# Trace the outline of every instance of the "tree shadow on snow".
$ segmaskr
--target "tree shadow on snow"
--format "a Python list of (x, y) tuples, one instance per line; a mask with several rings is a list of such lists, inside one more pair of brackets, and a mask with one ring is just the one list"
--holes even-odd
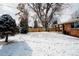
[(0, 42), (1, 43), (2, 43), (4, 44), (0, 44), (0, 56), (31, 56), (32, 54), (32, 50), (30, 46), (29, 48), (29, 46), (26, 42), (22, 41), (11, 41), (7, 43), (6, 43), (2, 41), (3, 42)]

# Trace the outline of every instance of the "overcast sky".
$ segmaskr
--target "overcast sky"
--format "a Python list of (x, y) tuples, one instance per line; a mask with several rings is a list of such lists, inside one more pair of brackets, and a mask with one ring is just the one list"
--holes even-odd
[(63, 13), (61, 17), (60, 18), (60, 23), (65, 22), (71, 21), (72, 20), (71, 17), (71, 13), (72, 15), (75, 11), (79, 10), (79, 4), (77, 3), (73, 3), (71, 4), (70, 4), (69, 8), (67, 8), (62, 11)]
[[(15, 15), (19, 11), (16, 8), (18, 4), (17, 3), (9, 3), (7, 4), (7, 3), (2, 3), (2, 4), (0, 4), (0, 15), (2, 15), (2, 14), (10, 14), (14, 19), (16, 19), (16, 22), (18, 24), (19, 22), (18, 22), (18, 16)], [(71, 5), (70, 8), (67, 8), (63, 10), (62, 12), (63, 13), (62, 16), (60, 17), (59, 23), (61, 23), (61, 22), (66, 22), (71, 20), (71, 16), (70, 15), (77, 10), (79, 10), (79, 4), (78, 3), (75, 3), (75, 4), (74, 3), (69, 5)], [(29, 18), (29, 24), (31, 26), (33, 25), (33, 21), (31, 21), (31, 17)], [(32, 15), (34, 14), (33, 11), (30, 10), (29, 12), (30, 12), (30, 15)], [(30, 11), (31, 11), (31, 12)]]

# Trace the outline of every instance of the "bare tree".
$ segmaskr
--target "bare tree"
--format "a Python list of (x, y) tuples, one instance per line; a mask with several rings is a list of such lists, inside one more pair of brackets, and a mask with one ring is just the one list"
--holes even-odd
[(26, 3), (19, 3), (17, 7), (17, 9), (21, 12), (19, 12), (15, 15), (19, 15), (19, 19), (21, 19), (20, 23), (20, 27), (22, 27), (26, 29), (26, 32), (28, 32), (28, 13), (26, 8), (24, 7), (26, 7)]
[(60, 11), (62, 10), (62, 5), (64, 4), (60, 3), (32, 3), (27, 5), (31, 7), (29, 8), (33, 8), (31, 9), (36, 13), (38, 17), (41, 22), (41, 23), (47, 32), (47, 30), (50, 24), (52, 19), (54, 16), (55, 15)]

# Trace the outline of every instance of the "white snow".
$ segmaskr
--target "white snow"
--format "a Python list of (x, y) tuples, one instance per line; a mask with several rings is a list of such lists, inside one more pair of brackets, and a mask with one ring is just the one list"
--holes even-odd
[(66, 35), (60, 34), (62, 33), (48, 32), (31, 32), (27, 34), (18, 34), (14, 36), (10, 36), (9, 39), (9, 43), (5, 43), (3, 38), (3, 40), (0, 40), (0, 56), (66, 56), (64, 55), (68, 56), (70, 55), (71, 56), (75, 55), (75, 56), (79, 55), (79, 38), (74, 37)]

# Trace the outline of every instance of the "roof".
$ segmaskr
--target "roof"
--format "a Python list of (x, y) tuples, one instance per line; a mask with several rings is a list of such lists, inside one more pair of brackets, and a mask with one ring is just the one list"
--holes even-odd
[(75, 20), (77, 19), (70, 21), (62, 23), (59, 24), (66, 24), (75, 22), (79, 22), (79, 19)]

